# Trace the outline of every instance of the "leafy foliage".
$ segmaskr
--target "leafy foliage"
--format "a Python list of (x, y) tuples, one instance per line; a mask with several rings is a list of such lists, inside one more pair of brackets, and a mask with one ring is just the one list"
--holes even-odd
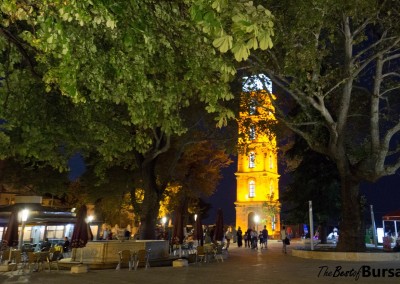
[(362, 201), (359, 191), (359, 183), (364, 180), (374, 182), (384, 176), (394, 174), (400, 168), (400, 160), (398, 156), (400, 123), (398, 115), (399, 103), (397, 94), (399, 89), (400, 32), (398, 23), (399, 9), (396, 1), (300, 1), (295, 5), (290, 1), (271, 1), (264, 2), (275, 17), (275, 28), (274, 47), (266, 52), (251, 50), (247, 67), (250, 72), (266, 74), (273, 82), (275, 87), (281, 91), (273, 101), (276, 117), (294, 132), (304, 139), (312, 150), (326, 156), (335, 163), (341, 181), (342, 223), (338, 249), (346, 251), (361, 251), (365, 249), (362, 216)]

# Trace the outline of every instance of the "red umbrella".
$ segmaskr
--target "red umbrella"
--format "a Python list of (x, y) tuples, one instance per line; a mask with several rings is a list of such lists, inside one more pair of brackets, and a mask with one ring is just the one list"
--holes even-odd
[(177, 208), (175, 211), (174, 222), (173, 241), (174, 244), (182, 244), (184, 239), (183, 224), (183, 219), (182, 210), (181, 208)]
[(199, 213), (196, 220), (196, 223), (195, 232), (194, 236), (196, 240), (200, 240), (201, 247), (203, 244), (203, 232), (201, 216)]
[(214, 240), (216, 241), (220, 241), (222, 242), (224, 236), (224, 232), (223, 227), (224, 226), (223, 219), (223, 213), (221, 208), (219, 208), (217, 212), (216, 223), (214, 235)]
[(7, 229), (4, 236), (3, 241), (3, 243), (10, 247), (12, 247), (17, 246), (19, 241), (18, 238), (18, 214), (15, 212), (17, 211), (13, 211), (10, 217), (9, 221), (7, 225)]
[(87, 215), (87, 209), (86, 205), (83, 205), (78, 212), (77, 221), (74, 227), (74, 229), (71, 240), (71, 247), (74, 248), (80, 248), (85, 247), (88, 241), (93, 239), (93, 236), (89, 226), (86, 221)]

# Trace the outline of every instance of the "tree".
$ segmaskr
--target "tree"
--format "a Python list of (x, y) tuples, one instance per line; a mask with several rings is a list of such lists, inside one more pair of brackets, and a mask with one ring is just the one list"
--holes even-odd
[[(210, 140), (194, 143), (188, 146), (182, 154), (168, 179), (168, 186), (178, 190), (167, 191), (169, 203), (168, 206), (171, 211), (179, 205), (183, 205), (186, 210), (185, 215), (189, 209), (195, 214), (200, 207), (201, 198), (209, 197), (214, 193), (220, 180), (222, 179), (221, 170), (227, 167), (233, 162), (229, 157), (225, 150), (221, 149), (221, 145), (216, 145), (215, 141)], [(169, 163), (164, 163), (164, 167), (172, 165)], [(165, 167), (165, 170), (161, 170), (160, 173), (168, 171)], [(167, 158), (167, 161), (172, 160)], [(171, 152), (172, 154), (177, 152)]]
[(340, 183), (336, 165), (326, 157), (309, 149), (305, 141), (298, 137), (291, 149), (285, 152), (285, 156), (288, 163), (296, 166), (288, 166), (288, 171), (291, 175), (291, 181), (286, 189), (281, 194), (280, 198), (282, 203), (286, 203), (288, 221), (294, 223), (308, 223), (309, 213), (309, 200), (313, 201), (313, 216), (320, 228), (319, 237), (322, 243), (326, 243), (327, 233), (327, 227), (329, 223), (340, 224), (339, 218), (335, 217), (340, 214)]
[[(96, 151), (105, 163), (135, 166), (139, 177), (140, 186), (144, 191), (141, 238), (153, 238), (162, 191), (156, 181), (155, 168), (160, 155), (169, 150), (172, 136), (187, 132), (181, 112), (193, 103), (200, 102), (209, 113), (213, 113), (217, 126), (222, 126), (235, 115), (223, 104), (232, 97), (227, 84), (233, 75), (233, 69), (202, 37), (198, 37), (199, 31), (191, 19), (188, 5), (179, 1), (143, 1), (139, 3), (128, 1), (42, 1), (20, 2), (6, 0), (1, 3), (2, 19), (2, 45), (13, 47), (14, 55), (8, 58), (6, 52), (3, 58), (19, 59), (25, 63), (24, 74), (29, 79), (36, 76), (35, 86), (42, 86), (33, 92), (32, 99), (39, 97), (47, 98), (49, 94), (62, 95), (66, 103), (74, 103), (73, 108), (79, 120), (69, 125), (75, 126), (81, 135), (78, 140), (72, 140), (74, 129), (61, 139), (67, 147), (89, 153)], [(16, 80), (23, 77), (11, 77), (4, 71), (5, 80)], [(50, 138), (54, 138), (53, 133), (47, 133), (42, 140), (47, 142)], [(15, 117), (11, 115), (5, 119), (6, 127)], [(3, 133), (1, 139), (8, 143), (9, 137)], [(46, 157), (49, 163), (54, 163), (53, 157)], [(17, 90), (13, 85), (8, 92)]]
[[(376, 182), (381, 177), (394, 174), (400, 167), (398, 135), (400, 130), (398, 93), (399, 87), (400, 33), (398, 24), (399, 10), (397, 1), (297, 1), (295, 6), (289, 1), (264, 1), (274, 16), (275, 29), (274, 48), (265, 52), (252, 49), (249, 58), (241, 67), (249, 67), (249, 72), (266, 74), (279, 90), (277, 100), (273, 100), (276, 118), (285, 124), (294, 132), (305, 139), (311, 149), (331, 159), (336, 166), (340, 177), (342, 222), (340, 228), (340, 238), (337, 247), (338, 251), (365, 251), (361, 198), (359, 189), (360, 181)], [(298, 107), (301, 111), (295, 113), (288, 111), (288, 105)]]

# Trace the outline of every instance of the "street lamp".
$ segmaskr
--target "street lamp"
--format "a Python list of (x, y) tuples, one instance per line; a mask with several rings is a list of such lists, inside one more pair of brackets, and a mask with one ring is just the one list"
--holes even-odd
[(196, 223), (198, 215), (196, 214), (194, 214), (194, 220)]
[(93, 215), (89, 215), (87, 218), (87, 222), (90, 223), (94, 220), (94, 216)]
[(25, 224), (28, 218), (29, 212), (29, 210), (27, 209), (23, 209), (20, 213), (22, 223), (21, 226), (21, 230), (20, 237), (18, 245), (18, 248), (21, 249), (22, 247), (23, 238), (25, 226)]
[(256, 224), (256, 228), (258, 234), (258, 224), (260, 220), (260, 217), (257, 215), (255, 215), (254, 217), (254, 221)]

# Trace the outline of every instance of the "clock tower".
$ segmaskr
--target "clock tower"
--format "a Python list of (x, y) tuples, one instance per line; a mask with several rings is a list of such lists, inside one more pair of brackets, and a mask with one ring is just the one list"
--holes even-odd
[[(237, 184), (237, 195), (235, 204), (236, 216), (236, 227), (240, 226), (243, 232), (249, 228), (261, 231), (266, 224), (270, 236), (278, 236), (280, 229), (280, 217), (279, 190), (278, 184), (279, 180), (277, 161), (277, 150), (276, 139), (273, 133), (269, 132), (265, 122), (276, 123), (276, 120), (273, 114), (273, 108), (270, 102), (270, 98), (267, 93), (272, 93), (272, 82), (263, 74), (245, 78), (243, 86), (243, 94), (242, 105), (238, 120), (239, 138), (238, 142), (240, 150), (238, 156), (238, 165), (236, 174)], [(260, 125), (259, 121), (264, 121), (263, 126)]]

